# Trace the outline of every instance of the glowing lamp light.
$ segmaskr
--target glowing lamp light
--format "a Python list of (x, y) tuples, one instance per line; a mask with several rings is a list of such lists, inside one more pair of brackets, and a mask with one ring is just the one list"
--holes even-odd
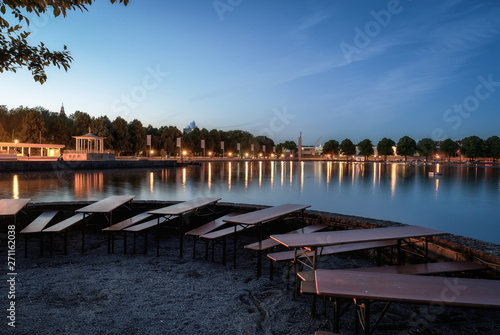
[(208, 155), (211, 156), (212, 154), (212, 152), (208, 152)]
[(185, 157), (187, 155), (187, 151), (184, 150), (182, 153)]

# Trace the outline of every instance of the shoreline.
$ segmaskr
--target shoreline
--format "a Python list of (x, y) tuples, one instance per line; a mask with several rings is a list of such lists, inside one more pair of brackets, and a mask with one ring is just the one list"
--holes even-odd
[(442, 167), (470, 167), (493, 168), (500, 168), (499, 162), (438, 162), (427, 162), (415, 160), (401, 161), (389, 161), (375, 160), (371, 161), (357, 160), (350, 160), (318, 158), (289, 159), (269, 158), (265, 159), (257, 158), (206, 158), (188, 157), (182, 160), (170, 158), (168, 159), (149, 159), (145, 158), (137, 159), (118, 159), (111, 161), (70, 161), (51, 159), (44, 159), (0, 160), (0, 173), (7, 172), (61, 171), (82, 170), (126, 169), (155, 168), (171, 168), (191, 166), (195, 166), (204, 163), (237, 162), (321, 162), (365, 164), (405, 164), (411, 166), (417, 166), (432, 167), (438, 165)]

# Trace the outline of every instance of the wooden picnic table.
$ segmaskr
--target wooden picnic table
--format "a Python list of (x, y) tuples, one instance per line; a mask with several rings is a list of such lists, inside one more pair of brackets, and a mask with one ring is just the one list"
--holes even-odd
[[(158, 215), (158, 227), (159, 229), (160, 223), (164, 223), (170, 221), (175, 218), (179, 216), (181, 217), (181, 225), (180, 229), (183, 230), (186, 225), (185, 215), (199, 210), (203, 208), (208, 208), (212, 205), (215, 205), (222, 198), (208, 197), (201, 197), (191, 200), (187, 201), (157, 209), (148, 212), (149, 214)], [(185, 232), (181, 230), (180, 239), (180, 257), (183, 257), (183, 237)], [(158, 230), (157, 239), (157, 256), (159, 256), (159, 232)], [(164, 222), (160, 222), (160, 218), (164, 218)]]
[(0, 199), (0, 216), (13, 216), (14, 218), (14, 226), (16, 223), (16, 217), (19, 212), (20, 211), (29, 203), (31, 199), (27, 198), (25, 199)]
[[(240, 226), (246, 228), (257, 226), (259, 227), (259, 241), (263, 240), (262, 231), (262, 224), (288, 216), (293, 214), (296, 215), (300, 213), (304, 213), (305, 209), (310, 207), (310, 205), (292, 204), (284, 204), (277, 206), (271, 207), (255, 211), (225, 219), (223, 221), (233, 225), (235, 230), (234, 237), (233, 268), (236, 268), (236, 257), (237, 227)], [(261, 250), (258, 248), (258, 254), (257, 275), (261, 275)]]
[(126, 195), (122, 196), (111, 196), (79, 209), (74, 212), (85, 214), (84, 217), (89, 214), (105, 214), (103, 215), (110, 214), (109, 222), (111, 227), (112, 223), (112, 212), (117, 208), (131, 201), (135, 198), (135, 195)]
[[(401, 243), (403, 239), (424, 237), (426, 246), (425, 251), (425, 258), (427, 261), (427, 253), (428, 237), (443, 234), (444, 232), (418, 226), (412, 226), (408, 225), (395, 227), (334, 231), (321, 232), (306, 234), (290, 234), (272, 235), (271, 238), (289, 248), (294, 248), (294, 288), (297, 288), (297, 271), (298, 261), (315, 271), (317, 263), (318, 248), (337, 245), (380, 241), (397, 240), (399, 264), (402, 260)], [(307, 257), (302, 260), (298, 256), (309, 251), (313, 251), (312, 257)]]
[[(339, 270), (328, 270), (320, 269), (315, 271), (316, 290), (318, 295), (336, 298), (344, 298), (355, 299), (359, 315), (359, 319), (366, 335), (377, 325), (370, 326), (370, 301), (384, 301), (388, 303), (383, 313), (389, 308), (391, 302), (396, 302), (481, 308), (500, 309), (500, 280), (439, 277), (400, 274)], [(334, 331), (338, 332), (339, 318), (339, 310), (334, 308)]]

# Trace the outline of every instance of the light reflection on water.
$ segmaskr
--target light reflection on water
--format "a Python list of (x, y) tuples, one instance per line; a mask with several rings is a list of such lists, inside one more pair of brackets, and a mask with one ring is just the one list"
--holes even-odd
[[(500, 244), (500, 228), (498, 224), (500, 199), (500, 169), (487, 167), (411, 166), (402, 164), (317, 162), (294, 162), (247, 161), (243, 162), (205, 163), (201, 165), (174, 169), (145, 169), (123, 170), (35, 172), (8, 174), (0, 174), (0, 198), (31, 198), (33, 202), (88, 200), (98, 200), (111, 195), (132, 194), (141, 200), (188, 200), (198, 196), (222, 197), (222, 201), (271, 205), (286, 203), (298, 203), (311, 205), (311, 209), (389, 220), (429, 227)], [(437, 168), (443, 175), (430, 177), (428, 172), (437, 172)]]

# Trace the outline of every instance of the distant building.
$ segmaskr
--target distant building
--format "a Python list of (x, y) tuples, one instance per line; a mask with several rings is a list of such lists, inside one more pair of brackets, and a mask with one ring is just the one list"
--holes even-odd
[(194, 129), (198, 127), (196, 126), (195, 121), (192, 121), (189, 125), (184, 128), (183, 131), (185, 133), (189, 133), (194, 130)]
[(64, 105), (62, 104), (60, 111), (60, 116), (66, 115), (65, 112)]

